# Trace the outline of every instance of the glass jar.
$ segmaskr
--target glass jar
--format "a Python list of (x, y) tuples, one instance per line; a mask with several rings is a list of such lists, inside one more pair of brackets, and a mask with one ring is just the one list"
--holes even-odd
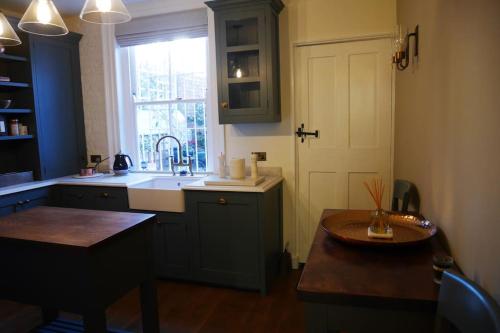
[(388, 214), (382, 209), (377, 209), (371, 212), (371, 218), (370, 231), (377, 234), (387, 234), (389, 233), (391, 229), (388, 223)]
[(10, 122), (10, 135), (13, 136), (18, 136), (19, 134), (19, 120), (17, 119), (11, 119)]

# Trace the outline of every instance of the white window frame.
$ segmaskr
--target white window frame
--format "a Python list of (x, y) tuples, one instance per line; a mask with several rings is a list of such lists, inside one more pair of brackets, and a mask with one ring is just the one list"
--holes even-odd
[[(136, 122), (135, 105), (139, 104), (134, 102), (131, 94), (133, 85), (131, 74), (131, 59), (128, 48), (116, 48), (116, 73), (118, 85), (118, 106), (120, 137), (120, 147), (122, 151), (130, 155), (134, 161), (138, 161), (138, 134)], [(215, 157), (225, 151), (224, 136), (224, 126), (218, 124), (218, 105), (216, 64), (215, 49), (215, 33), (213, 13), (209, 13), (208, 17), (207, 68), (207, 91), (205, 100), (206, 106), (207, 137), (206, 140), (207, 150), (206, 173), (210, 173), (215, 171)], [(151, 102), (139, 103), (145, 105), (166, 104), (172, 101), (156, 101)], [(148, 171), (151, 172), (161, 172), (159, 171)], [(177, 100), (172, 103), (178, 103)], [(185, 102), (190, 100), (182, 100)]]

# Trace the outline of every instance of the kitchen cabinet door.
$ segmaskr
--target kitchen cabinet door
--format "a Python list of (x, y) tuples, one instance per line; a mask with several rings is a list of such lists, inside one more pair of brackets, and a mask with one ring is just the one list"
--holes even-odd
[(79, 41), (82, 36), (72, 33), (66, 36), (55, 38), (49, 38), (41, 36), (30, 36), (30, 45), (34, 96), (37, 125), (37, 136), (39, 152), (41, 179), (51, 179), (77, 173), (81, 167), (87, 163), (83, 116), (83, 109), (79, 55)]
[(257, 197), (256, 193), (202, 192), (186, 191), (187, 211), (191, 214), (189, 219), (192, 241), (193, 275), (197, 280), (242, 288), (259, 289), (259, 230)]
[(187, 227), (185, 214), (173, 213), (162, 213), (156, 213), (158, 219), (155, 230), (155, 257), (158, 276), (164, 278), (190, 278), (189, 274), (190, 252), (190, 246), (187, 231)]

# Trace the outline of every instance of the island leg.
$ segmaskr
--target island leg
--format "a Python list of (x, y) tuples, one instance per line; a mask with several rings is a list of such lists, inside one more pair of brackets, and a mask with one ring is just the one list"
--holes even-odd
[(88, 310), (83, 313), (83, 320), (84, 332), (93, 333), (107, 333), (106, 315), (104, 310), (91, 309), (93, 310)]
[(52, 308), (42, 307), (41, 312), (42, 312), (42, 316), (43, 324), (46, 325), (51, 323), (56, 320), (59, 314), (59, 311), (56, 309)]
[(159, 326), (158, 303), (157, 296), (155, 279), (153, 278), (142, 283), (140, 287), (141, 305), (142, 314), (143, 332), (146, 333), (160, 333)]

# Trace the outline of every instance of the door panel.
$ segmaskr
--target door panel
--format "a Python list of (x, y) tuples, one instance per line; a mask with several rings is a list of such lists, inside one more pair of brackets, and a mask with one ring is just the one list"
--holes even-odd
[[(296, 85), (295, 98), (295, 107), (297, 111), (297, 127), (304, 123), (306, 131), (311, 132), (319, 129), (319, 138), (308, 136), (303, 144), (297, 138), (298, 164), (298, 193), (297, 208), (299, 252), (300, 260), (305, 261), (322, 212), (325, 208), (338, 209), (356, 208), (361, 209), (373, 209), (374, 205), (363, 185), (363, 181), (381, 177), (389, 189), (392, 181), (392, 101), (392, 84), (391, 43), (389, 39), (376, 40), (298, 47), (296, 51), (295, 78)], [(386, 193), (384, 204), (388, 207), (390, 193)]]

